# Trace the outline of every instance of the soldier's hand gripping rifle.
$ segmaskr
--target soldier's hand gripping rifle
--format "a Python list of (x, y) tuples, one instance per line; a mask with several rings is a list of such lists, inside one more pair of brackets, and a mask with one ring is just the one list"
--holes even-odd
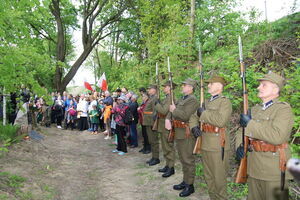
[[(204, 108), (204, 88), (203, 71), (202, 57), (201, 50), (201, 46), (199, 46), (199, 68), (200, 84), (200, 107), (203, 108)], [(193, 154), (200, 154), (202, 139), (202, 137), (200, 136), (198, 136), (193, 150)], [(201, 121), (199, 125), (201, 132), (202, 130), (202, 122)]]
[[(158, 63), (156, 63), (156, 78), (157, 92), (157, 96), (159, 102), (160, 100), (160, 87), (159, 78)], [(153, 125), (152, 130), (157, 131), (158, 129), (158, 124), (159, 118), (157, 114)]]
[[(249, 142), (249, 138), (246, 136), (245, 135), (245, 127), (242, 127), (242, 142), (243, 140), (242, 146), (244, 151), (243, 152), (243, 158), (241, 159), (239, 167), (237, 173), (235, 182), (238, 183), (246, 183), (247, 181), (247, 154)], [(243, 90), (243, 114), (248, 114), (248, 97), (246, 83), (246, 71), (245, 66), (243, 60), (242, 43), (240, 35), (238, 40), (239, 46), (239, 51), (240, 67), (241, 75)]]
[[(169, 57), (167, 58), (168, 64), (168, 71), (169, 75), (170, 89), (170, 104), (174, 104), (174, 97), (173, 88), (172, 75), (170, 67), (170, 64)], [(171, 129), (168, 136), (168, 142), (173, 142), (174, 140), (175, 135), (175, 131), (173, 121), (172, 113), (170, 113), (171, 115)]]

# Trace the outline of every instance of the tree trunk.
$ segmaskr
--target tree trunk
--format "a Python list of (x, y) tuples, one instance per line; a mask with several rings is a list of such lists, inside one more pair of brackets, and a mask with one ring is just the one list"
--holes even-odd
[(63, 74), (62, 72), (63, 66), (60, 64), (65, 62), (66, 48), (65, 39), (65, 35), (64, 26), (61, 17), (60, 9), (59, 4), (59, 0), (52, 0), (52, 4), (49, 5), (51, 12), (54, 15), (57, 26), (57, 38), (56, 55), (56, 59), (57, 61), (56, 66), (55, 77), (54, 81), (55, 87), (57, 91), (62, 93), (65, 89), (67, 87), (62, 87), (62, 78)]
[(79, 56), (66, 75), (63, 78), (63, 66), (60, 64), (65, 62), (66, 52), (66, 34), (63, 22), (61, 15), (59, 4), (60, 0), (51, 0), (51, 4), (49, 6), (51, 12), (55, 18), (57, 26), (57, 53), (56, 60), (57, 60), (55, 76), (55, 81), (54, 85), (57, 91), (63, 92), (66, 88), (68, 84), (72, 79), (75, 75), (81, 65), (86, 59), (95, 46), (103, 39), (109, 35), (115, 33), (114, 29), (108, 31), (108, 27), (119, 21), (122, 14), (126, 8), (125, 1), (116, 8), (116, 12), (112, 12), (112, 15), (106, 19), (102, 20), (98, 29), (94, 29), (95, 27), (95, 20), (99, 20), (98, 16), (103, 12), (106, 5), (110, 4), (109, 0), (96, 1), (92, 0), (87, 0), (83, 1), (83, 11), (82, 38), (82, 42), (84, 49), (80, 56)]
[(191, 11), (190, 15), (191, 13), (190, 18), (190, 29), (191, 39), (192, 43), (194, 41), (195, 27), (195, 0), (191, 0)]
[(116, 37), (115, 46), (114, 44), (115, 50), (115, 56), (114, 54), (115, 59), (114, 59), (117, 64), (118, 60), (118, 48), (119, 50), (118, 46), (120, 33), (119, 32), (115, 33), (117, 34)]
[(99, 77), (102, 73), (101, 72), (101, 67), (102, 69), (101, 65), (100, 58), (97, 46), (95, 49), (96, 57), (97, 62), (99, 70)]

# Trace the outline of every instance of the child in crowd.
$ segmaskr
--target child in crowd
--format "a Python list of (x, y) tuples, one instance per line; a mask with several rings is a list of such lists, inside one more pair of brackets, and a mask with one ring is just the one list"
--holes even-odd
[(103, 139), (111, 139), (111, 115), (112, 105), (111, 105), (107, 102), (106, 104), (105, 102), (104, 115), (104, 121), (105, 127), (106, 129), (104, 133), (107, 133), (107, 136)]
[(98, 134), (99, 118), (99, 113), (97, 109), (97, 105), (92, 105), (92, 109), (93, 108), (89, 113), (89, 117), (90, 117), (92, 132), (93, 130), (92, 134)]
[(67, 123), (66, 130), (70, 125), (72, 131), (75, 127), (75, 121), (77, 113), (73, 100), (72, 99), (69, 103), (69, 105), (67, 111)]

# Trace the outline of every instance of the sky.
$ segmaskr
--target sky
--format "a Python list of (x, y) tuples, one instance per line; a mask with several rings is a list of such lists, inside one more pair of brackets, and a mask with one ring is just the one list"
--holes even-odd
[[(295, 1), (296, 0), (242, 0), (242, 5), (240, 8), (242, 12), (246, 12), (250, 11), (253, 7), (258, 10), (261, 14), (259, 20), (265, 20), (266, 16), (265, 11), (265, 3), (266, 1), (267, 9), (267, 17), (268, 21), (273, 21), (278, 19), (289, 14), (293, 14), (291, 12), (291, 8), (292, 8)], [(83, 64), (79, 69), (74, 77), (68, 86), (83, 86), (84, 82), (85, 81), (86, 81), (92, 84), (94, 83), (94, 77), (92, 72), (88, 67), (84, 66), (84, 62)], [(75, 43), (77, 55), (76, 58), (79, 56), (82, 51), (81, 37), (81, 33), (79, 30), (75, 30), (73, 34), (73, 39)], [(300, 0), (297, 0), (295, 13), (300, 11)], [(108, 85), (109, 83), (109, 77), (105, 77), (108, 79)]]

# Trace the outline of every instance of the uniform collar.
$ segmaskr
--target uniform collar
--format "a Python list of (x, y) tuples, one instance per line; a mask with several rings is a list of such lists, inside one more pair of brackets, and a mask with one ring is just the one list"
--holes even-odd
[(210, 101), (210, 102), (215, 100), (216, 99), (220, 97), (220, 95), (218, 94), (213, 96), (212, 96), (209, 101)]
[(187, 99), (189, 96), (190, 95), (186, 95), (182, 97), (183, 100)]
[(267, 109), (275, 103), (273, 102), (275, 101), (271, 100), (265, 103), (263, 103), (262, 108), (262, 110), (266, 110)]

